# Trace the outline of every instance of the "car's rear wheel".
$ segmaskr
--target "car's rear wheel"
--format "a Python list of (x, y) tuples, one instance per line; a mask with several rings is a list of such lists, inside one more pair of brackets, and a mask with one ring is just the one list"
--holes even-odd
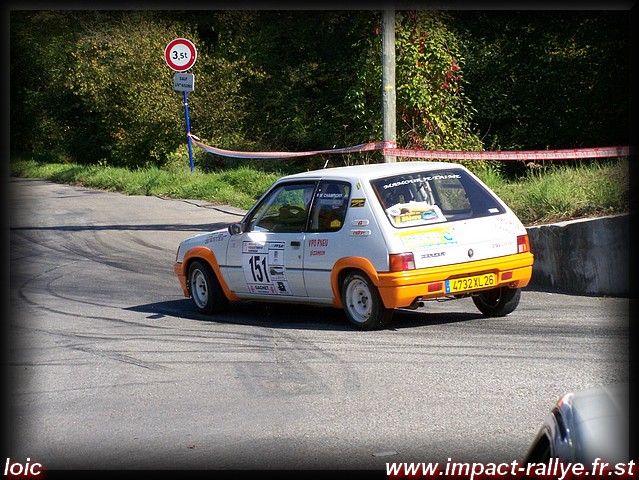
[(224, 293), (216, 276), (211, 267), (206, 263), (196, 260), (190, 265), (188, 274), (190, 295), (198, 311), (205, 314), (221, 313), (228, 305), (228, 300)]
[(477, 308), (486, 316), (493, 317), (505, 316), (514, 311), (517, 307), (520, 301), (521, 289), (513, 289), (505, 287), (479, 292), (472, 296), (473, 301)]
[(375, 330), (383, 328), (392, 318), (393, 310), (385, 308), (377, 290), (377, 289), (366, 275), (360, 272), (351, 272), (346, 275), (342, 284), (341, 295), (345, 313), (350, 323), (360, 330)]

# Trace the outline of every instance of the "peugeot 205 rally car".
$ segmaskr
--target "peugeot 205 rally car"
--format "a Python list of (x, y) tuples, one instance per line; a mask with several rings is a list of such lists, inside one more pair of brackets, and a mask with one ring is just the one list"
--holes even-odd
[(185, 239), (179, 246), (174, 267), (185, 296), (191, 297), (199, 313), (213, 314), (223, 311), (229, 302), (250, 300), (325, 305), (343, 308), (349, 321), (358, 329), (371, 330), (385, 327), (391, 319), (394, 309), (423, 307), (426, 300), (470, 297), (485, 316), (504, 316), (515, 310), (520, 300), (521, 289), (529, 284), (532, 272), (533, 258), (525, 228), (509, 207), (465, 167), (452, 163), (419, 161), (337, 167), (284, 176), (274, 183), (240, 221), (225, 228)]

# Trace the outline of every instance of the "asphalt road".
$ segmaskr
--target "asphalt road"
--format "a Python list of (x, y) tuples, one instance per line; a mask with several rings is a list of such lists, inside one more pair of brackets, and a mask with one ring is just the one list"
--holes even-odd
[(376, 332), (352, 331), (340, 309), (234, 304), (228, 313), (210, 319), (197, 313), (183, 296), (172, 268), (179, 240), (241, 218), (241, 210), (199, 202), (124, 195), (54, 184), (40, 180), (11, 178), (10, 185), (10, 317), (7, 458), (40, 462), (48, 469), (363, 469), (385, 471), (386, 462), (440, 462), (453, 461), (510, 462), (521, 459), (547, 412), (561, 395), (572, 389), (628, 381), (628, 299), (565, 295), (524, 289), (519, 308), (506, 318), (483, 319), (470, 299), (430, 304), (416, 312), (398, 312), (390, 329)]

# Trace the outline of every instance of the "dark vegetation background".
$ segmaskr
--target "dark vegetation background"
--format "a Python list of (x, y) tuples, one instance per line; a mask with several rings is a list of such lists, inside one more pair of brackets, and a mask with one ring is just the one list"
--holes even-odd
[[(193, 40), (198, 50), (197, 62), (189, 72), (195, 74), (195, 91), (188, 94), (191, 130), (206, 143), (226, 149), (262, 151), (326, 149), (382, 140), (381, 12), (372, 10), (325, 11), (297, 10), (191, 10), (181, 11), (125, 10), (11, 10), (10, 15), (10, 146), (12, 158), (33, 158), (44, 161), (140, 168), (188, 164), (182, 94), (173, 90), (173, 73), (164, 61), (164, 47), (178, 36)], [(400, 147), (459, 150), (555, 149), (623, 145), (630, 143), (630, 12), (621, 10), (429, 11), (396, 11), (397, 140)], [(194, 149), (197, 167), (207, 172), (238, 163)], [(380, 152), (331, 159), (332, 164), (382, 161)], [(319, 167), (317, 158), (286, 160), (288, 170)], [(515, 176), (525, 168), (522, 163), (502, 162), (505, 175)], [(475, 161), (474, 169), (485, 168)]]

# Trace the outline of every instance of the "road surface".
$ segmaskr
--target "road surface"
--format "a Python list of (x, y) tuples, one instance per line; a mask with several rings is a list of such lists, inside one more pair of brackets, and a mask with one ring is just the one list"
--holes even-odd
[(547, 412), (561, 395), (573, 389), (628, 381), (628, 299), (565, 295), (524, 289), (519, 309), (505, 318), (483, 319), (470, 299), (430, 304), (416, 312), (398, 312), (390, 329), (374, 332), (352, 331), (340, 309), (234, 304), (227, 313), (214, 317), (201, 316), (183, 296), (172, 268), (178, 241), (190, 235), (220, 227), (240, 218), (243, 211), (206, 202), (123, 195), (29, 179), (10, 179), (10, 310), (7, 457), (24, 462), (27, 457), (51, 469), (333, 469), (385, 470), (386, 462), (511, 462), (522, 458)]

